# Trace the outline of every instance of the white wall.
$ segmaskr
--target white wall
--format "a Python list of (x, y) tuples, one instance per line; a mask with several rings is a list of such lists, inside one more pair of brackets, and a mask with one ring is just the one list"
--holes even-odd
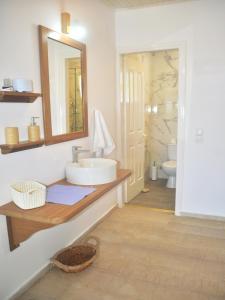
[[(146, 49), (148, 45), (154, 46), (161, 43), (170, 42), (185, 42), (187, 46), (187, 86), (189, 96), (186, 100), (185, 115), (186, 125), (184, 166), (183, 201), (181, 207), (182, 212), (220, 216), (225, 217), (225, 186), (224, 182), (225, 158), (225, 141), (224, 137), (225, 117), (225, 0), (199, 0), (176, 4), (140, 9), (118, 11), (116, 15), (116, 24), (117, 44), (118, 52), (122, 49)], [(202, 141), (197, 142), (195, 136), (196, 128), (203, 128), (204, 136)]]
[[(40, 77), (38, 33), (37, 25), (42, 25), (58, 31), (60, 30), (60, 16), (61, 8), (59, 0), (38, 0), (34, 1), (26, 0), (1, 0), (0, 7), (0, 35), (2, 40), (0, 50), (1, 63), (0, 72), (0, 81), (4, 78), (23, 78), (34, 79), (34, 91), (41, 92)], [(114, 18), (112, 11), (104, 6), (97, 0), (67, 0), (64, 8), (71, 13), (74, 25), (77, 20), (87, 29), (87, 36), (83, 41), (87, 46), (88, 99), (89, 103), (89, 116), (94, 107), (102, 111), (112, 134), (115, 138), (115, 61)], [(116, 192), (115, 190), (102, 197), (99, 201), (73, 221), (36, 234), (25, 242), (13, 252), (9, 251), (7, 231), (5, 217), (0, 216), (0, 299), (6, 299), (26, 281), (48, 262), (49, 258), (59, 249), (63, 247), (78, 236), (116, 204)], [(75, 144), (88, 147), (89, 138), (68, 142), (7, 155), (0, 155), (0, 205), (10, 201), (9, 184), (15, 180), (32, 179), (48, 184), (63, 177), (65, 164), (71, 157), (71, 146)], [(4, 143), (4, 126), (19, 126), (21, 130), (21, 138), (26, 139), (26, 128), (32, 116), (42, 116), (41, 99), (32, 104), (14, 104), (0, 103), (0, 143)]]

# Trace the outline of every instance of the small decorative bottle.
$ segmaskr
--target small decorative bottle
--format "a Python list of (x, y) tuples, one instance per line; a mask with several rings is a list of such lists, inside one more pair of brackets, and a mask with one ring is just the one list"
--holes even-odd
[(31, 123), (29, 127), (28, 128), (28, 138), (30, 142), (35, 142), (40, 140), (40, 129), (39, 125), (37, 125), (35, 120), (39, 118), (40, 117), (32, 117), (31, 119)]

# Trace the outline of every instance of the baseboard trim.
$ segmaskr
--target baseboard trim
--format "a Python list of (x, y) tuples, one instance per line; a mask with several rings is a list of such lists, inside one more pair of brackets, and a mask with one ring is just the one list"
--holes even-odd
[(177, 216), (190, 217), (202, 219), (212, 220), (219, 221), (225, 221), (225, 217), (213, 215), (201, 214), (195, 213), (183, 212), (179, 212), (179, 214), (177, 214)]
[(50, 262), (47, 262), (44, 266), (39, 269), (31, 278), (27, 281), (15, 292), (7, 299), (11, 300), (15, 300), (19, 297), (24, 293), (36, 283), (34, 282), (36, 282), (48, 272), (50, 271)]
[[(9, 296), (8, 300), (15, 300), (23, 294), (30, 288), (42, 277), (48, 272), (51, 270), (51, 264), (52, 263), (48, 262), (43, 266), (29, 279), (18, 289)], [(65, 247), (77, 242), (78, 242), (83, 239), (86, 235), (105, 219), (108, 215), (112, 213), (113, 210), (117, 207), (117, 203), (116, 203), (111, 207), (100, 217), (86, 229), (80, 233), (77, 237), (67, 244)]]

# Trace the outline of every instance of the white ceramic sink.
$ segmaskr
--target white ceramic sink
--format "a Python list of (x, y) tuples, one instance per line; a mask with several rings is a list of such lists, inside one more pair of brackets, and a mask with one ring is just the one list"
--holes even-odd
[(84, 185), (95, 185), (108, 183), (116, 180), (117, 162), (111, 159), (97, 158), (87, 158), (85, 159), (81, 159), (76, 163), (68, 163), (66, 167), (66, 177), (67, 181), (73, 184)]

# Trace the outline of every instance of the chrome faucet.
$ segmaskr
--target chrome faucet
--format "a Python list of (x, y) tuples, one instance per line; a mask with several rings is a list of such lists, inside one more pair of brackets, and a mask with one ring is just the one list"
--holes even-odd
[(78, 155), (79, 153), (90, 152), (90, 150), (86, 149), (80, 149), (83, 147), (79, 146), (72, 146), (72, 154), (73, 162), (76, 162), (77, 164), (78, 160)]

